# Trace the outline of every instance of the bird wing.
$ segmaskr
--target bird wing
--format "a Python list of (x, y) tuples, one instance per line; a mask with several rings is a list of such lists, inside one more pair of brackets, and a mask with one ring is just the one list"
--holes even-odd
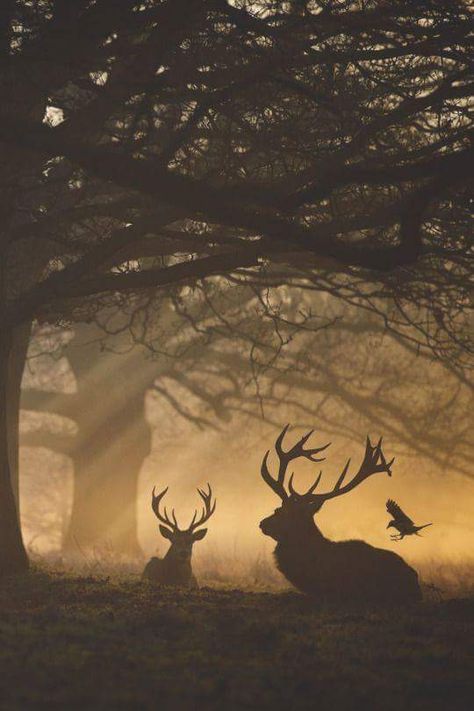
[(393, 500), (389, 499), (386, 504), (387, 512), (392, 515), (392, 516), (396, 522), (408, 524), (413, 525), (413, 521), (405, 514), (397, 503)]

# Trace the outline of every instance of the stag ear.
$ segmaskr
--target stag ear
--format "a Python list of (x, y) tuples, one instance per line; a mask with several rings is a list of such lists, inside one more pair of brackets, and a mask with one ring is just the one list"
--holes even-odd
[(204, 528), (193, 533), (193, 540), (195, 541), (202, 540), (205, 536), (207, 532), (208, 528)]
[(171, 531), (163, 525), (159, 524), (159, 529), (163, 537), (169, 540), (172, 540), (172, 531)]

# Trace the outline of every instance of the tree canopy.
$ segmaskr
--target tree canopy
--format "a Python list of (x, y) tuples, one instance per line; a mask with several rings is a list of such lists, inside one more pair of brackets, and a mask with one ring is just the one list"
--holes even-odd
[[(52, 316), (65, 311), (64, 300), (163, 286), (225, 273), (274, 284), (293, 280), (348, 294), (351, 288), (366, 302), (374, 294), (360, 285), (377, 280), (379, 294), (396, 297), (400, 317), (416, 325), (423, 340), (438, 342), (440, 353), (453, 346), (457, 354), (468, 347), (463, 321), (468, 304), (472, 228), (469, 166), (472, 159), (472, 20), (467, 2), (301, 2), (198, 0), (98, 2), (4, 2), (0, 17), (3, 56), (0, 138), (3, 142), (4, 207), (2, 261), (7, 267), (4, 277), (3, 322), (7, 327), (43, 312)], [(415, 304), (410, 314), (403, 305)]]

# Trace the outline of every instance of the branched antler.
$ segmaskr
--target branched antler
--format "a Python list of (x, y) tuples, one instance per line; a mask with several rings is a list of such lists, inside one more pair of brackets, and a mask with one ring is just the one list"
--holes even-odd
[(200, 517), (196, 522), (197, 510), (195, 510), (192, 520), (188, 529), (191, 532), (195, 530), (206, 522), (214, 512), (216, 507), (216, 499), (212, 504), (212, 491), (209, 482), (207, 485), (208, 491), (198, 488), (198, 492), (204, 503), (204, 507)]
[(173, 531), (179, 530), (178, 522), (177, 521), (174, 508), (173, 508), (171, 513), (173, 520), (171, 521), (168, 516), (166, 507), (164, 507), (163, 514), (160, 511), (160, 505), (161, 501), (167, 492), (168, 490), (168, 486), (157, 495), (155, 495), (155, 487), (153, 487), (152, 496), (152, 508), (158, 520), (167, 526)]
[[(315, 510), (319, 510), (325, 501), (343, 495), (356, 487), (366, 479), (375, 474), (381, 472), (385, 472), (391, 477), (391, 467), (394, 461), (393, 457), (388, 463), (382, 451), (382, 436), (375, 446), (372, 445), (367, 435), (365, 454), (360, 468), (351, 480), (344, 484), (351, 460), (350, 457), (347, 461), (332, 490), (326, 493), (316, 494), (314, 492), (318, 485), (322, 475), (322, 471), (319, 475), (316, 481), (305, 494), (302, 495)], [(293, 488), (291, 494), (298, 495)]]
[(290, 461), (299, 457), (303, 457), (311, 461), (323, 461), (315, 455), (328, 447), (330, 443), (322, 447), (305, 449), (304, 445), (315, 430), (311, 431), (305, 435), (289, 450), (285, 452), (282, 447), (283, 439), (290, 425), (287, 425), (280, 434), (276, 441), (275, 450), (279, 458), (279, 471), (276, 479), (271, 476), (268, 467), (269, 450), (264, 456), (261, 469), (262, 478), (283, 501), (287, 500), (289, 496), (305, 500), (316, 512), (325, 501), (344, 494), (353, 489), (366, 479), (376, 473), (385, 472), (391, 477), (391, 467), (395, 459), (393, 457), (388, 463), (382, 450), (382, 437), (374, 447), (367, 435), (366, 448), (362, 464), (353, 478), (344, 484), (351, 460), (347, 461), (334, 487), (330, 492), (318, 494), (314, 493), (321, 481), (322, 473), (321, 470), (315, 481), (305, 493), (298, 493), (293, 486), (293, 473), (289, 478), (287, 494), (284, 486), (287, 467)]
[[(212, 491), (209, 483), (207, 485), (208, 491), (197, 489), (200, 496), (204, 503), (201, 515), (196, 522), (197, 510), (195, 511), (189, 527), (187, 530), (191, 532), (195, 530), (206, 522), (214, 512), (216, 507), (216, 499), (212, 504)], [(165, 506), (162, 514), (160, 510), (160, 503), (168, 490), (168, 486), (157, 495), (155, 495), (155, 486), (152, 492), (152, 508), (159, 521), (175, 532), (180, 530), (176, 517), (174, 507), (171, 512), (172, 521), (169, 517)]]
[[(304, 446), (314, 431), (313, 429), (306, 434), (292, 447), (286, 451), (283, 448), (283, 441), (290, 425), (287, 424), (278, 437), (275, 443), (275, 450), (279, 460), (279, 470), (276, 480), (270, 473), (268, 467), (268, 458), (270, 450), (266, 452), (262, 462), (261, 469), (262, 478), (282, 500), (286, 500), (289, 495), (285, 489), (285, 477), (288, 465), (292, 460), (303, 457), (313, 462), (319, 462), (325, 459), (316, 457), (316, 455), (328, 447), (330, 443), (320, 447), (304, 449)], [(291, 474), (289, 482), (289, 490), (290, 494), (295, 494), (292, 484), (293, 474)], [(311, 491), (318, 485), (321, 474), (320, 474), (317, 481)]]

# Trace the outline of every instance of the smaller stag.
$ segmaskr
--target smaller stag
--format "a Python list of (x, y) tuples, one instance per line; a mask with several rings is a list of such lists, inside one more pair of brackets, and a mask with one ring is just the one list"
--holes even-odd
[(162, 536), (172, 543), (163, 559), (152, 557), (144, 569), (143, 577), (156, 585), (162, 585), (197, 588), (198, 584), (192, 571), (191, 562), (193, 543), (203, 539), (207, 532), (207, 528), (196, 530), (201, 526), (212, 516), (216, 507), (216, 500), (212, 501), (212, 491), (208, 483), (208, 491), (198, 489), (199, 494), (204, 503), (201, 515), (197, 520), (197, 509), (195, 511), (189, 527), (184, 530), (180, 529), (173, 508), (171, 513), (172, 521), (168, 516), (166, 506), (160, 513), (160, 504), (169, 488), (165, 488), (160, 494), (155, 495), (155, 488), (152, 493), (152, 508), (156, 516), (161, 523), (159, 527)]
[(313, 462), (323, 461), (317, 455), (328, 447), (304, 448), (313, 431), (301, 438), (294, 446), (287, 450), (283, 449), (283, 441), (289, 426), (286, 426), (276, 440), (275, 450), (279, 461), (277, 475), (273, 478), (268, 467), (269, 450), (262, 460), (261, 474), (265, 482), (281, 499), (282, 505), (270, 516), (260, 522), (261, 531), (277, 541), (275, 556), (278, 568), (296, 588), (320, 601), (365, 604), (369, 603), (396, 604), (414, 602), (421, 599), (417, 573), (399, 556), (392, 552), (374, 547), (362, 541), (352, 540), (337, 542), (327, 539), (314, 522), (314, 517), (326, 501), (345, 494), (373, 475), (384, 472), (391, 476), (391, 466), (394, 460), (387, 462), (383, 453), (381, 440), (373, 447), (368, 437), (362, 465), (352, 479), (345, 481), (351, 460), (348, 460), (333, 489), (326, 493), (315, 493), (322, 477), (322, 471), (305, 494), (298, 493), (293, 487), (293, 473), (285, 486), (286, 471), (291, 461), (302, 457)]

